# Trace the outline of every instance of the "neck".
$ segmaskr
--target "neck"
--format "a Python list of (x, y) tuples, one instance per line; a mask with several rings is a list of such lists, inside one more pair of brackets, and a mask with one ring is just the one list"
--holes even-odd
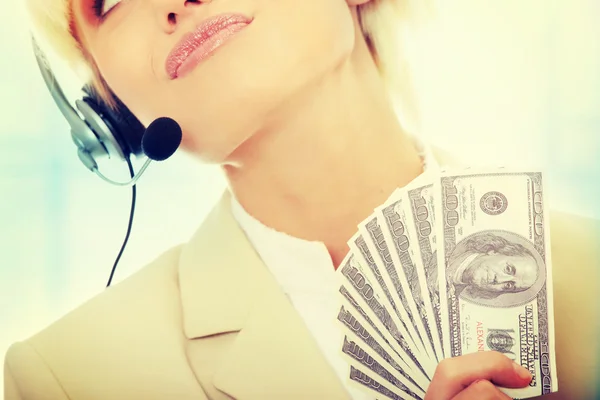
[(302, 239), (325, 242), (336, 268), (348, 251), (346, 243), (357, 230), (357, 224), (371, 214), (374, 208), (383, 203), (395, 188), (404, 186), (422, 172), (422, 163), (409, 135), (403, 130), (393, 109), (386, 96), (385, 90), (377, 73), (368, 69), (357, 71), (345, 66), (298, 97), (278, 114), (277, 120), (272, 120), (268, 127), (244, 143), (232, 156), (232, 161), (223, 166), (232, 192), (247, 211), (264, 224), (277, 230)]

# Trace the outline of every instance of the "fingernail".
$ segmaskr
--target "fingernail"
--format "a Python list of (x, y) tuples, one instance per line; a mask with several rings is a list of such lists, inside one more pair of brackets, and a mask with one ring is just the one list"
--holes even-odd
[(530, 380), (532, 379), (532, 375), (530, 371), (522, 366), (515, 362), (513, 362), (513, 366), (514, 370), (520, 378)]

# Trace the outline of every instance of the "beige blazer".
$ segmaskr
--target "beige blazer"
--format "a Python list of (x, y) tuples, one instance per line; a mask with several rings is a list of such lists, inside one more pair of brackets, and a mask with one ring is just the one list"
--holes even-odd
[[(153, 400), (176, 399), (347, 399), (346, 392), (319, 350), (301, 319), (266, 268), (232, 216), (227, 192), (188, 244), (172, 249), (122, 282), (108, 289), (34, 336), (11, 347), (6, 356), (4, 375), (6, 400), (70, 399), (74, 400), (117, 399)], [(598, 375), (598, 281), (600, 232), (597, 224), (584, 218), (555, 214), (552, 219), (557, 353), (560, 395), (549, 395), (548, 399), (591, 399), (592, 384)]]

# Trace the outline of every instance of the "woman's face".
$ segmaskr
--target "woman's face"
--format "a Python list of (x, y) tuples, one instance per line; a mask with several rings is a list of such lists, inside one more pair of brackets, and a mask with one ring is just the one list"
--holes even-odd
[[(260, 132), (273, 117), (295, 95), (338, 66), (352, 53), (356, 34), (356, 19), (346, 0), (213, 0), (209, 3), (176, 0), (105, 0), (102, 13), (111, 10), (101, 20), (94, 10), (95, 0), (74, 0), (73, 10), (80, 40), (93, 58), (106, 82), (118, 96), (145, 125), (157, 117), (168, 116), (178, 121), (184, 132), (183, 146), (211, 162), (224, 162), (237, 147), (251, 136)], [(236, 32), (208, 57), (181, 76), (174, 77), (167, 67), (169, 55), (185, 35), (192, 33), (207, 18), (229, 13), (242, 14), (252, 22), (231, 27), (231, 32)]]

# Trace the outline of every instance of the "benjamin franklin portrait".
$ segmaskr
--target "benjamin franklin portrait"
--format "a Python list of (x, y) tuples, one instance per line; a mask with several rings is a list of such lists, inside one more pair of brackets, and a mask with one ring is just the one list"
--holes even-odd
[(506, 307), (525, 301), (535, 296), (542, 286), (545, 280), (545, 269), (542, 259), (530, 243), (520, 236), (506, 232), (483, 232), (468, 237), (457, 244), (455, 249), (450, 256), (446, 273), (447, 282), (454, 287), (456, 296), (479, 304)]

